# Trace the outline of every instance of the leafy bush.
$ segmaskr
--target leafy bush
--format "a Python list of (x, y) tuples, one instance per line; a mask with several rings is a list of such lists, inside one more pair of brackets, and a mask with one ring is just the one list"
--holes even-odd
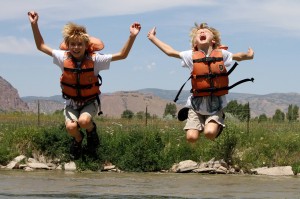
[(33, 140), (35, 147), (45, 155), (52, 158), (56, 157), (62, 160), (69, 160), (69, 158), (67, 154), (69, 153), (70, 141), (70, 137), (67, 133), (65, 129), (63, 123), (62, 125), (51, 127), (47, 127), (40, 129), (39, 133), (33, 136)]
[[(175, 163), (189, 159), (197, 162), (210, 160), (212, 158), (223, 159), (230, 164), (234, 164), (238, 165), (247, 171), (249, 169), (264, 166), (280, 166), (291, 165), (295, 173), (299, 173), (300, 167), (300, 122), (282, 122), (278, 123), (269, 121), (263, 122), (252, 121), (249, 125), (249, 132), (245, 123), (241, 122), (226, 120), (226, 127), (221, 135), (214, 141), (210, 141), (201, 134), (199, 141), (194, 144), (188, 143), (185, 138), (185, 132), (182, 130), (184, 123), (174, 120), (149, 119), (147, 127), (143, 120), (132, 118), (131, 120), (125, 119), (121, 120), (104, 118), (95, 118), (100, 136), (100, 147), (98, 151), (98, 156), (96, 159), (86, 156), (76, 162), (80, 170), (91, 170), (95, 171), (100, 169), (102, 164), (109, 162), (115, 165), (125, 171), (158, 171), (168, 169)], [(57, 157), (63, 161), (69, 161), (69, 148), (71, 139), (61, 122), (61, 116), (55, 115), (48, 116), (46, 115), (41, 118), (40, 126), (36, 125), (35, 120), (36, 116), (32, 116), (24, 117), (24, 115), (15, 113), (11, 115), (0, 115), (0, 164), (5, 165), (17, 155), (23, 154), (29, 157), (33, 154), (37, 152), (53, 158)]]

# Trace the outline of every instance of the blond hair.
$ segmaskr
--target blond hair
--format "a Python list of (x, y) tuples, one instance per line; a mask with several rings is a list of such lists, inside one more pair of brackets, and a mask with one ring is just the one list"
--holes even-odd
[(195, 26), (191, 28), (190, 36), (192, 47), (193, 50), (197, 50), (197, 47), (195, 45), (195, 37), (199, 29), (207, 29), (211, 31), (213, 35), (213, 39), (215, 40), (215, 45), (214, 43), (213, 49), (215, 49), (219, 46), (221, 45), (221, 39), (220, 32), (214, 28), (208, 26), (207, 23), (201, 23), (199, 26), (196, 22), (194, 25)]
[(67, 46), (68, 46), (71, 39), (80, 39), (84, 41), (87, 47), (89, 43), (89, 35), (88, 35), (85, 27), (80, 25), (74, 24), (76, 23), (68, 22), (64, 27), (62, 32), (64, 41)]

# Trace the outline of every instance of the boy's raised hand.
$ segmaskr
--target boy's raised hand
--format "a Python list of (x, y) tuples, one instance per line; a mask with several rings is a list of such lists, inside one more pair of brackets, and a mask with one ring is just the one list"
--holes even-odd
[(250, 47), (249, 46), (247, 53), (247, 55), (249, 59), (253, 59), (254, 57), (254, 52), (252, 48)]
[(150, 39), (151, 40), (156, 34), (156, 27), (154, 27), (148, 32), (147, 36), (149, 40)]
[(141, 27), (140, 23), (134, 22), (136, 23), (133, 23), (130, 27), (130, 33), (133, 37), (134, 36), (138, 35), (139, 31), (140, 33)]
[(33, 11), (29, 11), (28, 14), (28, 16), (29, 20), (32, 24), (37, 23), (38, 19), (38, 13), (37, 13)]

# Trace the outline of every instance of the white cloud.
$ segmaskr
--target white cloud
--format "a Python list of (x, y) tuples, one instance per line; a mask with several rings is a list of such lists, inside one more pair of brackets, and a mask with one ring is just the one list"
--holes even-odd
[(249, 23), (255, 26), (263, 29), (270, 28), (283, 29), (300, 32), (300, 26), (297, 25), (300, 18), (300, 14), (299, 10), (300, 6), (300, 1), (292, 0), (280, 1), (282, 0), (254, 0), (250, 1), (244, 0), (236, 0), (229, 5), (225, 6), (222, 12), (222, 19), (230, 20), (234, 23), (238, 23), (242, 24), (243, 22), (249, 24)]
[(173, 70), (168, 73), (171, 75), (173, 75), (177, 73), (175, 72), (177, 71)]
[(140, 1), (132, 0), (112, 0), (108, 1), (90, 0), (85, 1), (79, 0), (63, 0), (65, 1), (57, 0), (33, 0), (23, 1), (11, 0), (1, 5), (0, 20), (14, 19), (24, 17), (28, 11), (33, 10), (43, 13), (43, 17), (49, 20), (63, 20), (84, 18), (93, 17), (99, 17), (103, 16), (136, 14), (141, 13), (172, 8), (182, 6), (210, 6), (214, 5), (218, 1), (208, 0), (163, 0), (165, 1), (157, 0), (138, 0)]
[[(100, 0), (88, 0), (84, 1), (80, 0), (42, 0), (31, 0), (23, 1), (11, 0), (1, 4), (0, 21), (4, 21), (17, 19), (21, 20), (27, 17), (26, 13), (30, 10), (34, 10), (38, 11), (43, 19), (43, 22), (64, 21), (95, 17), (137, 14), (160, 10), (175, 8), (188, 8), (182, 13), (178, 13), (181, 18), (185, 18), (189, 13), (189, 8), (199, 8), (199, 13), (197, 17), (203, 18), (207, 15), (218, 13), (221, 16), (210, 16), (211, 20), (222, 22), (226, 20), (241, 24), (245, 23), (259, 26), (263, 28), (268, 27), (279, 29), (284, 29), (299, 32), (300, 28), (298, 21), (300, 18), (300, 13), (298, 10), (300, 7), (300, 1), (296, 0), (288, 0), (284, 1), (280, 0), (233, 0), (228, 3), (227, 1), (207, 0), (156, 0), (112, 0), (108, 1)], [(194, 21), (195, 17), (191, 12), (189, 21)]]
[(153, 62), (149, 64), (145, 67), (149, 70), (153, 70), (155, 68), (156, 64), (157, 63)]
[(34, 43), (33, 42), (23, 38), (16, 38), (12, 36), (8, 36), (6, 37), (0, 37), (0, 44), (1, 42), (0, 49), (0, 53), (20, 54), (32, 54), (32, 53), (37, 51)]

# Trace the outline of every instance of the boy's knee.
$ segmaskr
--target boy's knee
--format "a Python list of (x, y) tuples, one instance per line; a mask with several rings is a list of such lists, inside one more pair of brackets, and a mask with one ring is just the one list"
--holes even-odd
[(205, 137), (210, 140), (214, 140), (217, 136), (220, 128), (214, 128), (210, 129), (205, 129), (204, 132)]
[(90, 128), (90, 127), (92, 124), (92, 119), (90, 117), (86, 116), (83, 116), (79, 118), (78, 123), (80, 127), (86, 129), (86, 128)]
[(73, 132), (77, 132), (78, 128), (78, 125), (76, 121), (67, 121), (65, 125), (66, 127), (67, 133), (68, 131), (71, 135)]
[(204, 134), (206, 138), (210, 140), (214, 140), (217, 136), (220, 129), (220, 125), (217, 123), (215, 122), (211, 122), (207, 124), (204, 129)]
[(210, 140), (214, 140), (217, 134), (217, 132), (209, 131), (205, 131), (204, 134), (206, 138)]
[(190, 129), (186, 131), (186, 140), (191, 143), (194, 143), (198, 140), (199, 136), (199, 131), (194, 129)]

